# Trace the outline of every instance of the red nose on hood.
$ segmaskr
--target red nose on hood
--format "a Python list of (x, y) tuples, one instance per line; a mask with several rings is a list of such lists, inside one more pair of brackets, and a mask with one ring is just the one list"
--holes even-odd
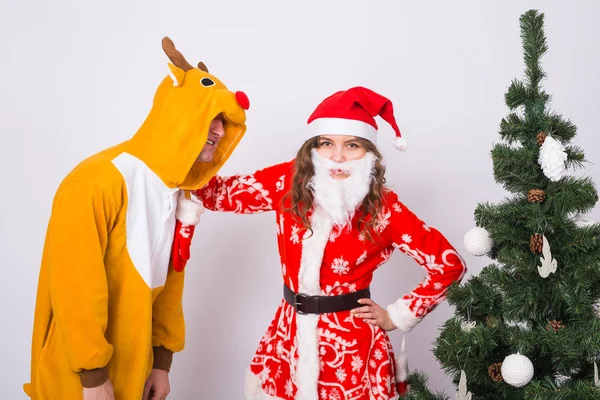
[(245, 93), (241, 91), (238, 91), (234, 94), (236, 95), (236, 99), (239, 105), (245, 110), (249, 110), (250, 105), (250, 101)]

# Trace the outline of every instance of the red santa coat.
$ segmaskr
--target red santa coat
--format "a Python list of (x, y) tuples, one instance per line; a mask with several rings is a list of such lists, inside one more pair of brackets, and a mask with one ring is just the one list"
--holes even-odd
[[(354, 216), (351, 229), (335, 226), (325, 211), (317, 206), (310, 215), (313, 232), (312, 236), (290, 213), (283, 210), (282, 197), (291, 189), (294, 161), (265, 168), (250, 175), (213, 178), (207, 186), (195, 193), (209, 210), (228, 211), (242, 214), (276, 211), (277, 237), (283, 281), (294, 291), (312, 295), (339, 295), (369, 287), (374, 271), (388, 260), (395, 248), (407, 254), (426, 270), (427, 276), (414, 290), (386, 308), (392, 321), (401, 331), (408, 332), (443, 300), (449, 284), (462, 278), (466, 270), (463, 260), (443, 235), (423, 222), (404, 205), (393, 191), (385, 191), (382, 210), (377, 217), (375, 244), (361, 235), (357, 224), (360, 214)], [(260, 342), (246, 377), (246, 398), (250, 400), (264, 399), (307, 400), (385, 400), (398, 398), (395, 359), (391, 344), (385, 331), (350, 315), (349, 311), (325, 314), (300, 315), (283, 299), (273, 319)]]

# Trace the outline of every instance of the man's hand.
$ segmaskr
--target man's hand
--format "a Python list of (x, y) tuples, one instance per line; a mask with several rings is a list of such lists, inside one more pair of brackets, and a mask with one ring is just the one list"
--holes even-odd
[(115, 400), (113, 386), (110, 380), (108, 380), (100, 386), (93, 388), (83, 388), (83, 400)]
[(153, 369), (150, 374), (149, 378), (146, 382), (144, 389), (143, 400), (165, 400), (170, 391), (169, 379), (168, 372), (163, 370), (157, 369)]
[(361, 304), (365, 304), (365, 306), (353, 309), (351, 313), (354, 317), (364, 319), (366, 323), (379, 326), (382, 330), (389, 331), (396, 329), (396, 326), (392, 322), (386, 310), (370, 299), (366, 298), (357, 301)]

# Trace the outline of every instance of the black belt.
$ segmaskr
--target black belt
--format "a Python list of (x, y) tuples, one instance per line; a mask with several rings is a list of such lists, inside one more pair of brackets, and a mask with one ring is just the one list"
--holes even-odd
[(362, 306), (357, 301), (362, 298), (370, 298), (370, 290), (368, 287), (358, 291), (342, 295), (328, 296), (311, 296), (304, 294), (294, 292), (284, 284), (283, 296), (286, 301), (295, 309), (298, 314), (317, 314), (337, 312), (350, 310)]

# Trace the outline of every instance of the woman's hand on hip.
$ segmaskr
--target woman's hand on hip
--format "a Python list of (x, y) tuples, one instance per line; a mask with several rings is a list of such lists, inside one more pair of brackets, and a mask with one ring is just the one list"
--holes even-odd
[(372, 300), (368, 298), (364, 298), (357, 301), (364, 306), (350, 310), (350, 312), (354, 317), (362, 319), (368, 324), (375, 325), (386, 331), (391, 331), (397, 328), (392, 322), (386, 310), (384, 309)]

